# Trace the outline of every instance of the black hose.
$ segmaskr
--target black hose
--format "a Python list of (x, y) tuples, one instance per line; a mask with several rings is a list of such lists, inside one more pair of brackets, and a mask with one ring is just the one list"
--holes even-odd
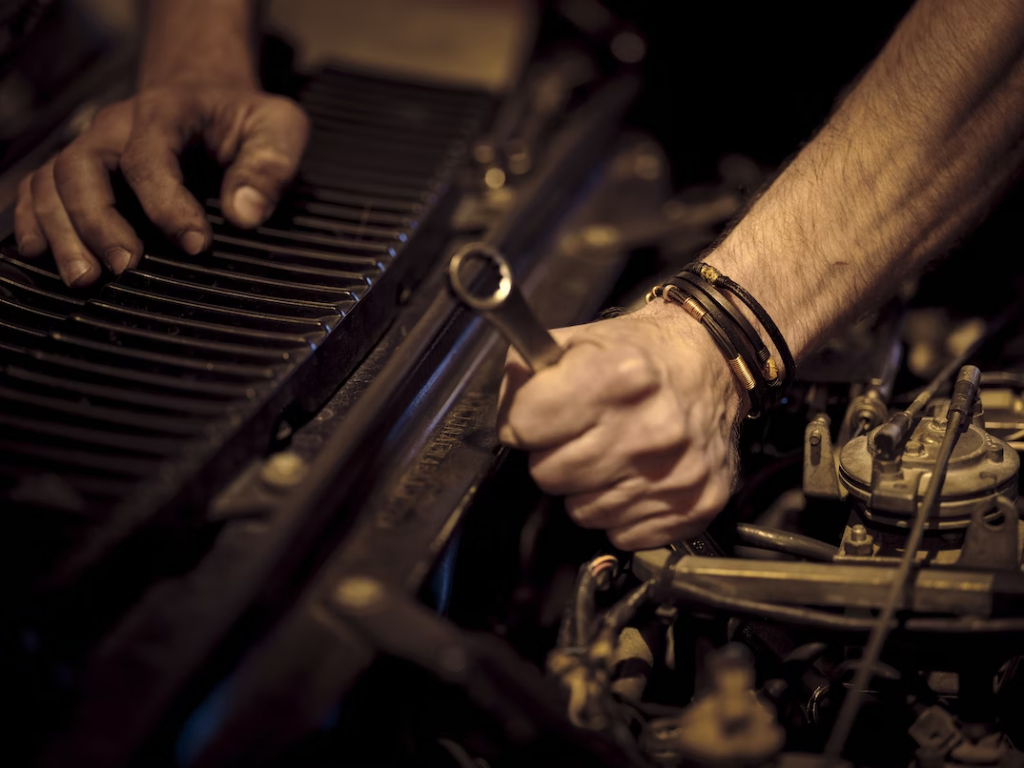
[[(693, 584), (681, 583), (677, 581), (669, 587), (673, 597), (687, 599), (700, 606), (755, 618), (766, 618), (783, 623), (818, 629), (868, 634), (878, 621), (873, 618), (850, 617), (819, 610), (800, 607), (794, 607), (727, 596)], [(910, 618), (899, 628), (900, 634), (962, 634), (973, 635), (1024, 634), (1024, 618), (1005, 618), (985, 619), (969, 617), (945, 618), (928, 618)], [(814, 644), (810, 644), (805, 649), (809, 654)], [(893, 621), (890, 628), (897, 629), (897, 623)]]
[(610, 640), (617, 638), (622, 629), (632, 620), (639, 608), (651, 600), (658, 585), (658, 581), (653, 579), (643, 583), (634, 589), (608, 610), (602, 618), (596, 635), (595, 642), (605, 639)]
[(786, 606), (723, 595), (706, 588), (692, 584), (673, 581), (670, 587), (673, 597), (697, 602), (703, 606), (756, 618), (766, 618), (784, 623), (821, 629), (861, 633), (869, 633), (876, 622), (873, 618), (850, 617), (819, 610), (800, 607)]
[(766, 550), (774, 551), (816, 561), (831, 562), (838, 552), (837, 548), (814, 538), (771, 528), (741, 523), (736, 526), (737, 539), (745, 545)]
[(594, 622), (595, 598), (597, 587), (597, 580), (590, 567), (592, 563), (588, 562), (581, 566), (571, 608), (568, 635), (569, 645), (578, 647), (586, 645), (590, 641)]

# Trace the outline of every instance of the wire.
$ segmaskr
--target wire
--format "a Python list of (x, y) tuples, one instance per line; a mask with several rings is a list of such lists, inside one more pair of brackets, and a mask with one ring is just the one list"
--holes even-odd
[(835, 547), (817, 539), (773, 528), (741, 523), (736, 526), (737, 539), (744, 544), (761, 549), (769, 550), (817, 561), (831, 562), (838, 551)]
[(917, 510), (911, 531), (906, 542), (905, 549), (882, 610), (871, 633), (849, 692), (844, 700), (825, 748), (826, 756), (838, 758), (842, 752), (863, 702), (864, 695), (869, 684), (872, 673), (891, 628), (897, 605), (904, 594), (910, 571), (923, 538), (926, 523), (938, 502), (952, 453), (960, 434), (965, 415), (959, 411), (950, 410), (946, 429), (924, 500)]

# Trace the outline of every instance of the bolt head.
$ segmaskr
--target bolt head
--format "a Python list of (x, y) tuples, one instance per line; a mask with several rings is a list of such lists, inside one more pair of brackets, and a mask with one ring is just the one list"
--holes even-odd
[(926, 451), (924, 444), (917, 440), (911, 440), (906, 443), (904, 450), (905, 455), (915, 457), (924, 455)]
[(272, 488), (283, 489), (295, 486), (305, 477), (307, 466), (304, 460), (297, 454), (292, 451), (284, 451), (273, 455), (267, 459), (260, 472), (260, 477), (263, 482)]

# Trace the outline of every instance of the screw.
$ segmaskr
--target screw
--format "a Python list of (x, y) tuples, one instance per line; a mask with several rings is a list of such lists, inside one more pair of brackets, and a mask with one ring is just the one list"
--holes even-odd
[(336, 589), (335, 598), (338, 604), (346, 608), (356, 610), (364, 610), (373, 607), (382, 601), (385, 595), (384, 587), (377, 580), (365, 577), (350, 577), (343, 580)]
[(283, 451), (268, 458), (260, 472), (260, 477), (265, 484), (276, 489), (285, 489), (297, 485), (305, 476), (307, 469), (305, 461), (293, 451)]
[(809, 441), (811, 445), (816, 447), (820, 445), (821, 441), (821, 434), (817, 431), (813, 431), (810, 436)]
[(920, 441), (912, 440), (906, 443), (904, 450), (905, 455), (912, 456), (922, 456), (925, 452), (925, 447)]
[(852, 526), (850, 540), (852, 543), (859, 544), (866, 542), (867, 538), (867, 532), (865, 526), (860, 524)]

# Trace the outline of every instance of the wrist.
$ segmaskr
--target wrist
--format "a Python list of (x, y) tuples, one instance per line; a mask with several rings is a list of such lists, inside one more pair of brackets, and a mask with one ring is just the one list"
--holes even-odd
[(695, 371), (711, 380), (711, 387), (701, 389), (711, 394), (724, 407), (728, 421), (733, 424), (744, 418), (750, 411), (750, 398), (734, 374), (724, 356), (704, 327), (681, 307), (659, 298), (652, 301), (630, 316), (653, 323), (663, 332), (666, 354), (663, 359), (670, 368), (679, 369), (680, 375), (672, 378), (691, 377)]
[(258, 89), (253, 38), (251, 0), (152, 0), (147, 4), (146, 31), (138, 78), (138, 88), (211, 86), (230, 88)]
[[(784, 279), (767, 269), (768, 259), (760, 254), (751, 258), (750, 252), (730, 247), (728, 241), (701, 260), (737, 284), (745, 289), (760, 305), (781, 336), (793, 357), (794, 363), (799, 363), (809, 349), (809, 334), (805, 333), (807, 326), (796, 309), (799, 304), (784, 292), (788, 289)], [(778, 344), (774, 342), (768, 330), (750, 307), (730, 290), (720, 285), (720, 290), (737, 310), (746, 318), (771, 353), (781, 378), (785, 379), (793, 373), (787, 370)]]

